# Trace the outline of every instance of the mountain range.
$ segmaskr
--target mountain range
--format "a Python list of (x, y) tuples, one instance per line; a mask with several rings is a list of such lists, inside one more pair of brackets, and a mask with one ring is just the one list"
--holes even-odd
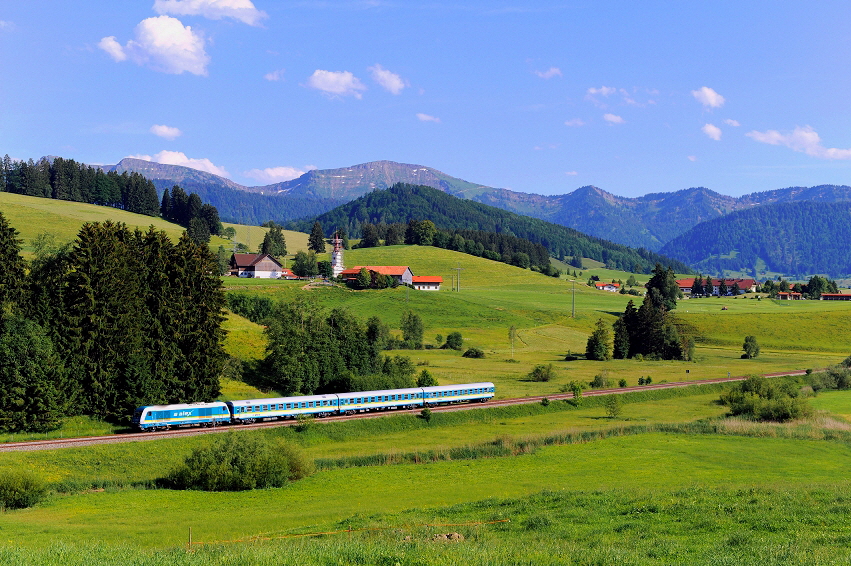
[[(592, 236), (627, 246), (667, 252), (673, 257), (688, 262), (695, 262), (694, 253), (685, 253), (680, 243), (665, 249), (668, 243), (706, 222), (716, 220), (723, 226), (723, 219), (733, 213), (784, 203), (807, 202), (835, 203), (851, 201), (851, 187), (832, 185), (786, 188), (732, 197), (701, 187), (649, 194), (638, 197), (621, 197), (594, 186), (584, 186), (564, 195), (544, 195), (520, 192), (473, 183), (425, 166), (384, 161), (376, 161), (344, 168), (309, 171), (296, 179), (268, 185), (248, 187), (219, 176), (181, 166), (160, 164), (127, 157), (114, 166), (104, 168), (119, 171), (137, 171), (153, 181), (159, 190), (177, 183), (215, 206), (224, 220), (258, 225), (271, 219), (280, 223), (317, 216), (374, 191), (388, 188), (399, 182), (432, 187), (451, 195), (571, 228)], [(793, 266), (774, 260), (776, 271), (789, 271)], [(755, 264), (741, 267), (756, 273)], [(740, 246), (734, 245), (723, 253), (730, 254)]]

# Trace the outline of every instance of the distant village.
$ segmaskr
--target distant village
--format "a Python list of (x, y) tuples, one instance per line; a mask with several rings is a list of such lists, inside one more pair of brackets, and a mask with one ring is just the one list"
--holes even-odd
[[(442, 276), (415, 275), (409, 266), (356, 266), (347, 269), (344, 264), (342, 240), (335, 237), (332, 241), (333, 249), (331, 259), (331, 265), (333, 276), (352, 288), (363, 288), (365, 283), (361, 280), (365, 275), (372, 284), (381, 278), (388, 283), (386, 286), (406, 285), (416, 290), (427, 291), (439, 291), (443, 282)], [(290, 279), (301, 279), (291, 270), (283, 267), (281, 263), (269, 254), (234, 253), (231, 258), (229, 275), (247, 278)]]

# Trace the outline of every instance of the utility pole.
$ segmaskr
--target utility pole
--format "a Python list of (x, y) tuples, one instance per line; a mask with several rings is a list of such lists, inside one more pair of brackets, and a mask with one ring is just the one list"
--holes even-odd
[(457, 280), (456, 291), (460, 293), (460, 272), (463, 268), (460, 267), (460, 262), (458, 262), (458, 267), (454, 268), (453, 269), (457, 271)]
[(572, 318), (576, 319), (575, 318), (575, 279), (571, 279), (572, 285)]

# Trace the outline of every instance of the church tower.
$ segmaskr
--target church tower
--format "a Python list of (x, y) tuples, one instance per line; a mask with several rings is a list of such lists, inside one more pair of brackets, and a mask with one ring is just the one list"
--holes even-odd
[(339, 235), (339, 232), (335, 232), (332, 240), (333, 248), (331, 259), (332, 270), (334, 278), (335, 277), (339, 276), (341, 272), (345, 269), (343, 261), (343, 249), (342, 240)]

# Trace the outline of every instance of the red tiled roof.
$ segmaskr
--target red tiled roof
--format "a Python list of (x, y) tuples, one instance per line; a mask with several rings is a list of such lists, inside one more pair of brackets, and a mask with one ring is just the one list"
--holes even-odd
[(598, 287), (612, 286), (616, 288), (620, 287), (620, 285), (621, 284), (617, 283), (596, 282), (595, 281), (595, 286)]
[(343, 271), (340, 275), (357, 275), (363, 267), (370, 271), (383, 275), (398, 276), (402, 276), (409, 267), (407, 266), (357, 266)]
[(412, 280), (414, 284), (415, 283), (442, 283), (443, 281), (442, 276), (413, 276)]

